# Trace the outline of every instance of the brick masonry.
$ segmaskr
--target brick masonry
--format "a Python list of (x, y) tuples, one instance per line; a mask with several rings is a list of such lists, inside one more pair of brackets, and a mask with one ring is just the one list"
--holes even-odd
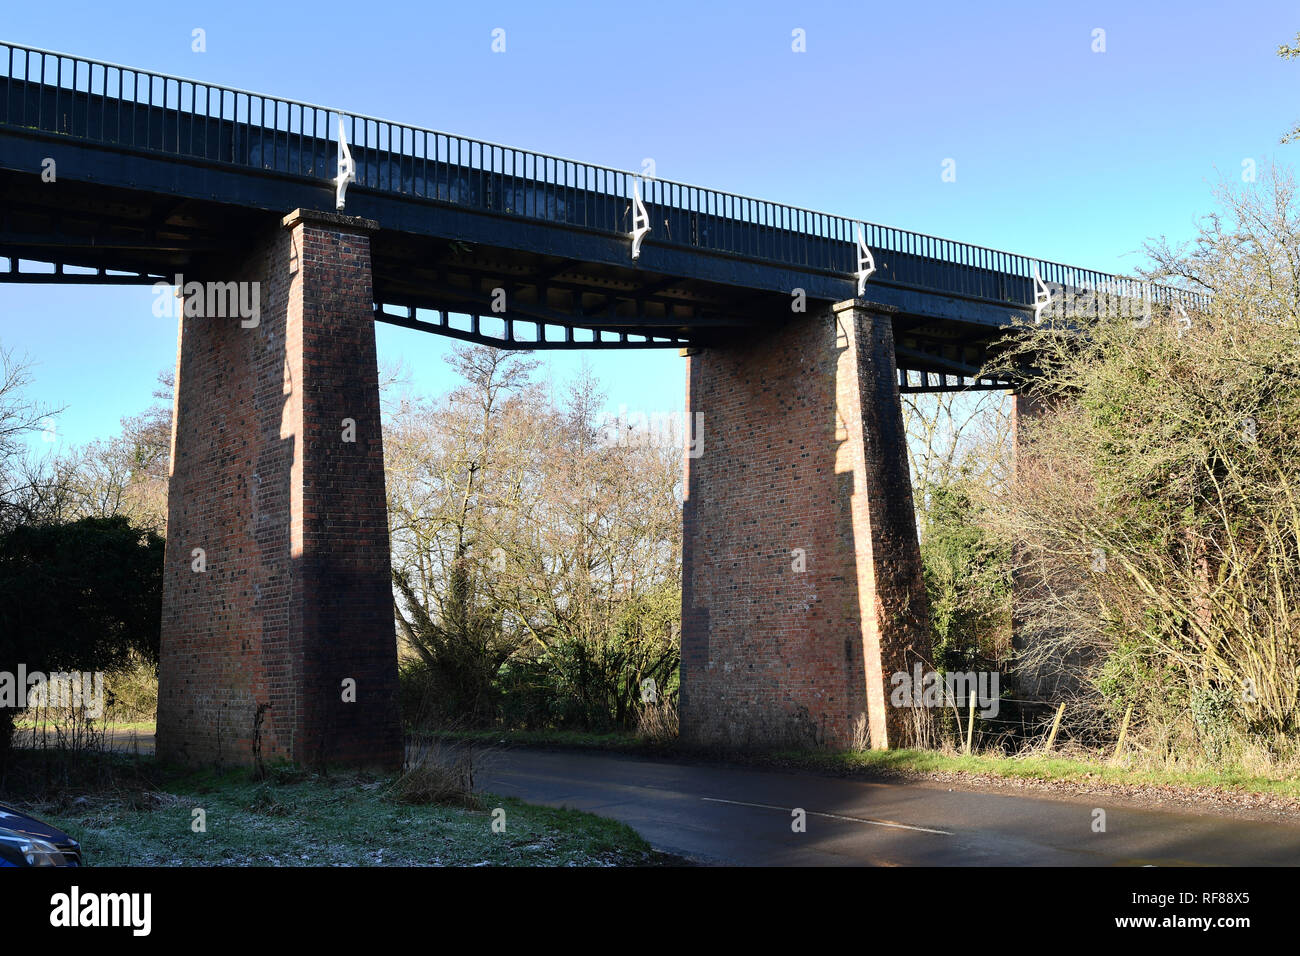
[(1012, 397), (1011, 410), (1011, 438), (1013, 457), (1013, 471), (1019, 467), (1022, 454), (1022, 446), (1026, 445), (1025, 425), (1033, 422), (1040, 418), (1047, 407), (1045, 400), (1026, 391), (1010, 392)]
[[(912, 714), (889, 705), (890, 676), (930, 657), (928, 618), (898, 392), (891, 319), (860, 301), (849, 301), (823, 314), (803, 317), (737, 346), (701, 350), (688, 357), (688, 422), (702, 414), (702, 454), (686, 459), (681, 700), (682, 737), (695, 743), (743, 749), (789, 745), (845, 747), (863, 743), (869, 726), (871, 747), (904, 745), (910, 738)], [(807, 569), (794, 570), (801, 549)]]
[[(164, 596), (157, 744), (159, 756), (186, 763), (252, 763), (255, 744), (263, 759), (392, 767), (401, 764), (396, 658), (368, 233), (374, 224), (335, 215), (298, 211), (256, 243), (243, 261), (197, 280), (260, 282), (260, 315), (255, 326), (239, 317), (183, 317), (180, 322)], [(205, 551), (206, 571), (193, 571), (195, 548)], [(344, 680), (355, 680), (355, 702), (344, 701)], [(345, 441), (345, 418), (355, 422), (355, 441)]]

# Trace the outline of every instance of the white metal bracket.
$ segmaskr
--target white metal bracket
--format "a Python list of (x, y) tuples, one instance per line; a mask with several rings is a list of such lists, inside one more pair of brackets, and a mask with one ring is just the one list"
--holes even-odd
[(1051, 302), (1051, 295), (1050, 290), (1043, 281), (1040, 275), (1036, 262), (1033, 267), (1033, 275), (1035, 286), (1035, 298), (1034, 302), (1035, 324), (1041, 324), (1041, 313)]
[(858, 270), (856, 274), (857, 280), (857, 296), (862, 297), (865, 292), (866, 281), (877, 270), (872, 253), (866, 243), (862, 227), (860, 224), (857, 228)]
[(356, 181), (356, 166), (348, 145), (344, 128), (343, 119), (340, 115), (338, 123), (338, 173), (334, 181), (336, 185), (336, 210), (344, 210), (346, 191), (348, 184)]
[(638, 260), (640, 253), (640, 246), (643, 239), (651, 230), (647, 211), (640, 197), (638, 181), (633, 179), (633, 229), (630, 234), (632, 242), (631, 254), (632, 260)]

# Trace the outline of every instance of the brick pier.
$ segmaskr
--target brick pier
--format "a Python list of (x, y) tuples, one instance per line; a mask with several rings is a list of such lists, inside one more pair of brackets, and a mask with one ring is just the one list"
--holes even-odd
[(912, 724), (911, 712), (889, 705), (891, 675), (929, 658), (928, 607), (922, 577), (889, 316), (860, 300), (839, 303), (828, 313), (808, 316), (739, 345), (697, 351), (688, 356), (688, 422), (702, 414), (702, 454), (686, 461), (681, 696), (682, 735), (691, 742), (726, 747), (820, 746), (845, 747), (864, 742), (868, 727), (871, 747), (882, 748), (906, 744)]
[(299, 210), (251, 244), (243, 262), (208, 266), (209, 274), (184, 280), (258, 283), (260, 315), (180, 319), (161, 651), (157, 746), (160, 757), (187, 763), (250, 763), (257, 746), (263, 759), (392, 767), (401, 764), (395, 641), (372, 302), (369, 234), (377, 224), (354, 218)]

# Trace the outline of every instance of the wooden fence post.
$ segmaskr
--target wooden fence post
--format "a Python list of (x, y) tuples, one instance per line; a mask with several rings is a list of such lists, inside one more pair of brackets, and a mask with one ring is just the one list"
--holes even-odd
[(968, 725), (965, 746), (965, 750), (968, 756), (972, 751), (972, 747), (973, 727), (975, 714), (976, 696), (968, 687), (968, 691), (970, 699)]
[(1116, 747), (1112, 760), (1117, 760), (1122, 752), (1134, 705), (1130, 704), (1123, 719), (1118, 741)]
[(1063, 701), (1058, 708), (1046, 746), (1046, 750), (1050, 752), (1057, 734), (1066, 705)]

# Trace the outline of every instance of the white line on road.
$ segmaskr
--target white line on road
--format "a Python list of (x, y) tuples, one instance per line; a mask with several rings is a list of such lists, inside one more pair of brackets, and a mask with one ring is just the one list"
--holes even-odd
[[(944, 835), (954, 835), (949, 831), (941, 830), (886, 821), (852, 817), (816, 811), (804, 811), (810, 815), (851, 822)], [(789, 812), (793, 812), (796, 808), (791, 808), (715, 798), (702, 797), (704, 801)]]

